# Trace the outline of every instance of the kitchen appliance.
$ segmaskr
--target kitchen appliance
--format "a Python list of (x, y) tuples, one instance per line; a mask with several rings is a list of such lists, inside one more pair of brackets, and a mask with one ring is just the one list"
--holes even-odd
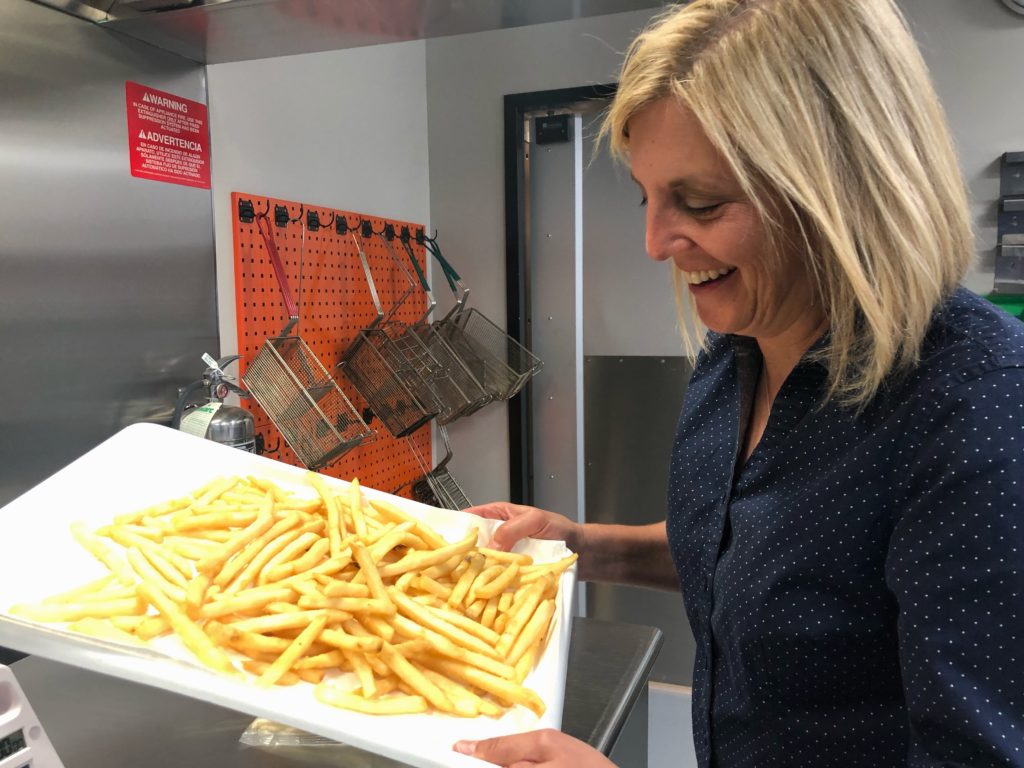
[[(256, 435), (253, 415), (243, 407), (227, 405), (224, 401), (231, 393), (244, 398), (250, 397), (247, 392), (229, 379), (223, 370), (227, 365), (239, 359), (239, 355), (232, 355), (216, 360), (205, 352), (201, 358), (208, 366), (202, 377), (192, 382), (180, 391), (172, 423), (173, 427), (190, 434), (253, 453), (262, 453), (262, 437)], [(196, 393), (203, 389), (207, 392), (207, 402), (200, 404), (190, 402)]]
[(9, 666), (0, 665), (0, 768), (63, 768), (63, 765)]

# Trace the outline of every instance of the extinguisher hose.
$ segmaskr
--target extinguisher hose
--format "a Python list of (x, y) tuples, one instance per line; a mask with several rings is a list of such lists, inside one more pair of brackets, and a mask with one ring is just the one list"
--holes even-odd
[(171, 426), (175, 429), (179, 429), (181, 420), (184, 410), (193, 394), (204, 387), (205, 383), (201, 378), (187, 385), (180, 393), (175, 408)]

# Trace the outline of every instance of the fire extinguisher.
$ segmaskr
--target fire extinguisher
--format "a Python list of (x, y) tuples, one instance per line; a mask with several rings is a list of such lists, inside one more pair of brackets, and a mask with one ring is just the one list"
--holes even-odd
[[(227, 365), (239, 359), (239, 355), (226, 356), (217, 361), (205, 352), (201, 358), (208, 366), (202, 377), (190, 383), (180, 390), (171, 426), (191, 434), (252, 453), (263, 453), (262, 435), (256, 435), (254, 417), (249, 411), (241, 407), (225, 404), (224, 400), (232, 393), (244, 398), (249, 398), (249, 394), (228, 377), (224, 370)], [(206, 390), (206, 402), (192, 402), (199, 390)]]

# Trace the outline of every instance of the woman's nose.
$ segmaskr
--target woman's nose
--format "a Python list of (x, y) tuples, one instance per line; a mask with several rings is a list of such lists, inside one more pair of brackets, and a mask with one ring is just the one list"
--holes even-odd
[(649, 205), (646, 217), (645, 245), (648, 256), (655, 261), (664, 261), (670, 259), (674, 255), (685, 251), (693, 247), (694, 243), (680, 226), (679, 222), (662, 210), (657, 209)]

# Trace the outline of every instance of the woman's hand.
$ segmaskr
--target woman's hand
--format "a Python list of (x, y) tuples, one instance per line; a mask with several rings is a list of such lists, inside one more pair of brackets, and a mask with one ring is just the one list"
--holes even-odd
[(506, 521), (496, 531), (490, 545), (497, 549), (508, 551), (522, 538), (531, 538), (565, 541), (569, 549), (582, 555), (583, 537), (583, 526), (572, 521), (561, 515), (538, 508), (502, 502), (496, 502), (467, 508), (463, 511), (485, 518)]
[(536, 731), (478, 741), (460, 741), (454, 745), (454, 751), (506, 768), (615, 768), (614, 764), (598, 751), (581, 741), (552, 729)]
[(469, 507), (465, 511), (489, 519), (505, 521), (494, 533), (490, 546), (507, 551), (524, 537), (565, 541), (568, 548), (579, 555), (577, 576), (580, 580), (627, 584), (675, 591), (679, 589), (679, 582), (669, 548), (665, 523), (642, 525), (579, 524), (555, 513), (532, 507), (501, 502)]

